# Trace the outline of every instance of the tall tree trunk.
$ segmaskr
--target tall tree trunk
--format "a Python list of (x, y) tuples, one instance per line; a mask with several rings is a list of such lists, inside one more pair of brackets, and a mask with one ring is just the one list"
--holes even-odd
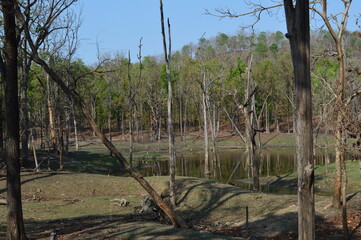
[(71, 100), (72, 105), (71, 106), (72, 110), (71, 108), (73, 120), (74, 131), (75, 147), (76, 151), (80, 150), (79, 149), (78, 135), (77, 122), (75, 114), (74, 105), (72, 101)]
[[(213, 106), (212, 111), (209, 111), (209, 115), (213, 115), (211, 116), (209, 116), (209, 123), (211, 135), (212, 142), (212, 146), (213, 164), (213, 175), (214, 179), (217, 179), (217, 165), (218, 159), (217, 146), (216, 137), (217, 139), (216, 126), (216, 113), (215, 106)], [(210, 104), (208, 100), (208, 105)]]
[(337, 45), (337, 49), (339, 62), (338, 76), (337, 87), (336, 109), (337, 115), (335, 136), (336, 138), (336, 148), (335, 169), (334, 188), (333, 195), (332, 206), (336, 208), (341, 208), (341, 197), (342, 175), (342, 165), (345, 160), (345, 146), (344, 141), (345, 139), (344, 134), (344, 129), (345, 113), (343, 109), (344, 105), (343, 103), (344, 99), (345, 85), (345, 60), (343, 51), (342, 47), (341, 38), (340, 41)]
[(0, 149), (3, 149), (4, 147), (4, 112), (3, 108), (4, 102), (4, 93), (3, 88), (4, 87), (0, 86)]
[(266, 116), (266, 121), (265, 119), (266, 123), (266, 133), (270, 134), (268, 133), (270, 133), (269, 124), (269, 115), (268, 106), (268, 102), (266, 105), (266, 114), (265, 112)]
[(176, 164), (176, 156), (175, 141), (173, 125), (172, 112), (172, 83), (170, 63), (171, 51), (171, 44), (170, 23), (168, 17), (168, 35), (169, 39), (168, 44), (169, 49), (167, 51), (167, 46), (165, 32), (164, 22), (163, 5), (162, 0), (160, 0), (160, 5), (161, 25), (162, 35), (163, 41), (164, 55), (166, 63), (166, 70), (168, 82), (168, 89), (167, 112), (167, 127), (168, 131), (169, 149), (169, 165), (170, 181), (169, 185), (170, 193), (170, 198), (172, 206), (175, 207), (176, 205), (176, 193), (175, 186)]
[(348, 240), (349, 238), (349, 232), (347, 220), (347, 201), (346, 197), (347, 183), (347, 177), (346, 164), (344, 160), (341, 164), (342, 182), (341, 194), (342, 204), (342, 222), (344, 237), (345, 240)]
[(134, 123), (133, 112), (133, 108), (132, 103), (129, 109), (129, 162), (132, 167), (133, 163), (133, 158), (134, 140)]
[(249, 162), (252, 166), (253, 187), (256, 192), (260, 190), (258, 162), (256, 154), (256, 145), (255, 138), (256, 134), (255, 130), (253, 126), (253, 114), (252, 109), (253, 101), (255, 100), (254, 96), (256, 89), (255, 87), (252, 87), (251, 78), (250, 74), (253, 56), (251, 54), (247, 68), (247, 80), (245, 83), (245, 102), (243, 106), (243, 113), (245, 121), (245, 136), (246, 136), (245, 140), (247, 155)]
[(133, 157), (134, 139), (134, 110), (133, 97), (134, 93), (133, 92), (133, 88), (131, 79), (130, 70), (131, 62), (130, 51), (128, 51), (128, 58), (127, 69), (129, 88), (129, 93), (128, 97), (129, 105), (129, 160), (131, 167), (133, 164)]
[(205, 169), (204, 170), (205, 178), (209, 178), (210, 173), (210, 169), (209, 150), (208, 129), (207, 109), (207, 91), (208, 93), (206, 81), (205, 70), (203, 66), (202, 68), (202, 89), (203, 87), (202, 96), (202, 100), (203, 118), (203, 122), (204, 128), (203, 126), (204, 132), (204, 148), (205, 160), (204, 165)]
[(7, 209), (8, 213), (7, 218), (7, 231), (6, 238), (9, 240), (27, 240), (24, 227), (22, 207), (21, 194), (20, 169), (20, 153), (19, 144), (20, 140), (19, 129), (19, 113), (18, 90), (18, 73), (17, 69), (18, 65), (18, 48), (16, 32), (15, 11), (16, 0), (2, 0), (1, 5), (3, 14), (5, 39), (4, 42), (4, 51), (5, 61), (1, 60), (2, 78), (3, 76), (5, 91), (5, 114), (6, 124), (5, 147), (4, 151), (7, 168)]
[(61, 118), (62, 114), (59, 108), (58, 115), (58, 145), (59, 163), (59, 171), (63, 171), (64, 165), (64, 126), (62, 116)]
[(311, 240), (315, 239), (315, 228), (314, 223), (315, 219), (314, 196), (314, 162), (313, 155), (312, 112), (311, 82), (310, 71), (310, 37), (309, 14), (309, 0), (297, 0), (295, 7), (292, 0), (284, 0), (285, 12), (288, 32), (286, 36), (289, 38), (294, 69), (294, 74), (296, 94), (296, 147), (298, 166), (298, 240)]
[[(332, 204), (333, 207), (340, 208), (341, 204), (341, 192), (342, 184), (348, 181), (342, 181), (342, 166), (345, 160), (345, 141), (345, 132), (344, 130), (346, 122), (345, 115), (346, 117), (345, 109), (348, 107), (346, 103), (344, 103), (345, 87), (345, 80), (346, 82), (345, 73), (345, 55), (343, 43), (343, 38), (346, 28), (348, 20), (349, 14), (349, 10), (352, 0), (346, 1), (347, 0), (342, 1), (344, 5), (344, 10), (336, 15), (340, 15), (341, 21), (336, 27), (338, 31), (335, 31), (331, 24), (329, 19), (333, 19), (333, 15), (328, 16), (328, 5), (326, 0), (321, 0), (322, 7), (322, 11), (318, 11), (313, 8), (314, 11), (321, 17), (325, 24), (329, 32), (335, 43), (337, 51), (337, 58), (339, 65), (338, 70), (338, 74), (336, 94), (336, 107), (335, 111), (337, 112), (335, 138), (336, 136), (336, 158), (335, 162), (336, 168), (336, 174), (334, 182), (334, 188)], [(348, 223), (345, 220), (344, 223)]]
[(70, 131), (71, 133), (70, 124), (70, 113), (68, 109), (66, 110), (65, 111), (65, 119), (66, 117), (65, 124), (66, 122), (65, 131), (65, 143), (64, 152), (65, 156), (67, 156), (69, 152), (70, 142)]
[(49, 74), (46, 74), (47, 88), (47, 102), (49, 119), (50, 133), (51, 134), (52, 146), (53, 150), (56, 150), (57, 148), (56, 138), (55, 129), (55, 125), (53, 111), (53, 103), (51, 93), (50, 82), (49, 78)]
[(280, 132), (279, 125), (278, 115), (278, 111), (277, 104), (274, 104), (274, 109), (275, 117), (274, 121), (275, 127), (275, 132), (278, 133)]
[(24, 167), (28, 167), (30, 165), (29, 160), (28, 148), (29, 142), (29, 111), (28, 88), (28, 84), (30, 68), (31, 64), (31, 60), (29, 60), (25, 53), (23, 53), (22, 60), (20, 64), (21, 73), (20, 76), (20, 104), (21, 110), (20, 112), (21, 116), (20, 121), (20, 125), (22, 130), (21, 139), (21, 146), (22, 164)]
[(180, 92), (179, 107), (179, 125), (180, 133), (181, 141), (185, 140), (184, 139), (184, 133), (183, 128), (184, 130), (183, 121), (183, 112), (182, 114), (183, 106), (183, 100)]

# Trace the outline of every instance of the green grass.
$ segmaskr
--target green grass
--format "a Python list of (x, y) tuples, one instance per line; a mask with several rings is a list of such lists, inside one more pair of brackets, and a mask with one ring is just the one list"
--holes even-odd
[[(331, 196), (333, 191), (335, 172), (335, 164), (333, 163), (326, 166), (317, 166), (315, 169), (315, 186), (318, 192), (321, 192), (321, 194), (327, 194)], [(347, 161), (346, 164), (348, 185), (347, 186), (347, 194), (351, 194), (360, 191), (361, 185), (359, 163), (358, 161)], [(297, 172), (295, 172), (282, 179), (277, 185), (283, 187), (287, 188), (288, 187), (297, 185)], [(267, 184), (276, 181), (277, 177), (273, 176), (271, 177), (266, 177), (259, 179), (263, 184)]]

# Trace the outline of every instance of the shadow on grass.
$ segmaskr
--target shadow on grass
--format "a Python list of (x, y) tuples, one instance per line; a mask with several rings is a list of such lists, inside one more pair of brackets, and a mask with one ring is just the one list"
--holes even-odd
[[(55, 220), (51, 221), (26, 221), (25, 225), (29, 239), (49, 239), (51, 232), (56, 231), (59, 238), (64, 239), (137, 239), (143, 237), (147, 237), (143, 239), (209, 239), (213, 240), (222, 239), (236, 239), (234, 238), (225, 236), (221, 236), (208, 233), (202, 233), (188, 229), (176, 229), (171, 226), (158, 223), (154, 221), (150, 221), (138, 215), (122, 215), (100, 216), (93, 215), (95, 216), (88, 216)], [(0, 239), (5, 239), (5, 226), (0, 226)]]
[[(65, 162), (65, 169), (70, 171), (77, 172), (99, 174), (107, 174), (111, 175), (122, 176), (126, 174), (126, 172), (121, 166), (117, 159), (116, 159), (109, 154), (99, 153), (95, 153), (87, 151), (77, 151), (73, 152), (69, 152), (69, 153)], [(105, 151), (104, 149), (100, 151)]]
[[(179, 179), (177, 182), (177, 190), (182, 193), (179, 197), (178, 204), (188, 203), (190, 197), (198, 196), (198, 199), (194, 199), (194, 204), (187, 209), (177, 212), (182, 216), (186, 216), (186, 219), (197, 225), (202, 223), (204, 219), (212, 219), (214, 212), (217, 208), (223, 208), (230, 205), (226, 202), (243, 194), (254, 194), (255, 192), (243, 190), (242, 189), (224, 185), (221, 188), (216, 186), (214, 181), (210, 180), (200, 184), (196, 179)], [(278, 214), (270, 213), (256, 218), (260, 219), (249, 223), (249, 236), (258, 238), (255, 239), (265, 239), (266, 236), (272, 236), (266, 239), (297, 239), (297, 232), (298, 216), (297, 212), (290, 211)], [(324, 240), (329, 239), (343, 239), (343, 233), (340, 221), (332, 218), (326, 219), (316, 215), (316, 239)], [(221, 230), (215, 230), (216, 233), (241, 237), (247, 237), (246, 232), (246, 223), (238, 227), (221, 227)], [(351, 239), (361, 239), (359, 228), (361, 227), (357, 225), (354, 229), (350, 227)], [(240, 202), (238, 207), (234, 212), (235, 215), (237, 210), (242, 209), (249, 203), (245, 202)], [(280, 203), (272, 208), (281, 209), (285, 208), (284, 202)], [(200, 189), (207, 189), (206, 194)], [(240, 216), (245, 221), (245, 215)], [(207, 223), (212, 225), (215, 223)]]
[[(31, 172), (27, 174), (23, 174), (22, 176), (23, 180), (25, 176), (27, 179), (21, 181), (21, 183), (22, 185), (26, 183), (40, 179), (51, 177), (58, 174), (73, 174), (71, 173), (67, 173), (55, 172), (45, 173), (43, 171), (41, 175), (35, 172)], [(0, 189), (0, 194), (1, 194), (7, 191), (6, 188), (2, 188), (4, 189)], [(2, 179), (1, 181), (6, 181), (6, 179)], [(31, 176), (30, 177), (30, 178), (27, 177)]]
[[(187, 219), (194, 221), (198, 221), (204, 218), (209, 216), (213, 211), (219, 207), (224, 205), (227, 201), (232, 199), (242, 194), (252, 194), (252, 192), (231, 186), (224, 185), (223, 188), (215, 187), (216, 181), (209, 180), (204, 182), (200, 183), (195, 179), (179, 179), (176, 183), (176, 188), (179, 193), (182, 193), (179, 198), (176, 204), (181, 204), (188, 198), (192, 191), (198, 191), (198, 189), (207, 189), (206, 195), (201, 192), (198, 193), (199, 200), (198, 198), (195, 203), (199, 206), (192, 206), (192, 209), (185, 211), (180, 214), (187, 216)], [(196, 211), (193, 210), (196, 209)]]
[[(290, 177), (288, 176), (292, 174), (290, 173), (283, 176), (277, 176), (276, 175), (277, 179), (270, 183), (262, 185), (262, 189), (266, 192), (270, 193), (274, 193), (291, 194), (296, 195), (297, 193), (298, 179), (297, 177)], [(315, 192), (320, 194), (318, 195), (329, 196), (333, 194), (330, 192), (321, 191), (316, 185), (315, 187)], [(320, 181), (324, 179), (326, 177), (323, 175), (316, 175), (315, 177), (315, 181)]]
[[(250, 222), (248, 226), (248, 236), (254, 237), (256, 239), (265, 239), (263, 236), (268, 236), (266, 239), (270, 240), (293, 239), (297, 239), (298, 217), (296, 212), (292, 212), (283, 214), (280, 215), (276, 215), (272, 213), (268, 214), (261, 219), (253, 222)], [(343, 240), (344, 238), (342, 228), (341, 228), (333, 223), (328, 221), (320, 216), (316, 216), (315, 223), (315, 235), (317, 240)], [(216, 233), (241, 237), (247, 237), (247, 232), (245, 224), (237, 227), (231, 227), (215, 231)], [(354, 231), (358, 229), (352, 229), (349, 240), (353, 240), (360, 239), (361, 235), (358, 234)]]

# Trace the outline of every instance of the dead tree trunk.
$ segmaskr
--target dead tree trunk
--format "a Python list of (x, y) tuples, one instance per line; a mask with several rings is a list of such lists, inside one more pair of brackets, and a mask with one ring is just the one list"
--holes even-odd
[(63, 118), (61, 117), (63, 114), (59, 108), (58, 110), (58, 131), (58, 144), (57, 149), (58, 147), (59, 163), (59, 171), (63, 171), (64, 165), (64, 127)]
[(288, 34), (285, 36), (289, 39), (294, 69), (294, 74), (296, 94), (296, 147), (298, 166), (298, 240), (310, 240), (315, 239), (315, 228), (314, 223), (315, 219), (314, 196), (314, 162), (313, 155), (312, 112), (311, 84), (310, 69), (310, 37), (309, 14), (309, 0), (297, 0), (295, 7), (292, 0), (285, 0), (284, 3)]
[(77, 126), (77, 121), (76, 119), (74, 105), (72, 100), (71, 103), (71, 111), (73, 119), (74, 133), (75, 148), (77, 152), (79, 149), (78, 135)]
[(127, 69), (129, 88), (129, 94), (128, 98), (129, 104), (129, 160), (131, 167), (133, 164), (133, 157), (134, 139), (134, 101), (133, 97), (134, 93), (133, 92), (133, 88), (131, 79), (130, 70), (131, 62), (130, 51), (128, 51), (128, 58)]
[(46, 74), (47, 88), (47, 102), (49, 119), (50, 133), (51, 134), (52, 146), (53, 150), (56, 150), (57, 145), (56, 141), (55, 126), (53, 108), (53, 103), (51, 95), (51, 90), (50, 85), (49, 74)]
[(251, 54), (247, 68), (247, 80), (245, 83), (245, 102), (243, 106), (243, 112), (245, 120), (245, 133), (246, 137), (245, 140), (247, 155), (250, 164), (252, 164), (253, 189), (257, 191), (261, 190), (260, 189), (259, 176), (259, 171), (258, 162), (256, 154), (256, 144), (255, 140), (256, 132), (253, 125), (253, 113), (252, 109), (253, 101), (255, 100), (254, 95), (256, 91), (256, 87), (252, 86), (250, 72), (251, 72), (252, 56)]
[(142, 187), (146, 190), (157, 204), (167, 215), (171, 220), (174, 227), (181, 227), (181, 220), (174, 212), (161, 198), (145, 179), (143, 177), (141, 174), (136, 172), (112, 143), (108, 140), (104, 134), (97, 125), (94, 120), (92, 116), (91, 110), (87, 108), (83, 101), (81, 97), (75, 90), (69, 89), (66, 85), (52, 68), (43, 60), (36, 54), (34, 56), (34, 61), (38, 64), (50, 75), (52, 80), (56, 82), (69, 99), (73, 99), (74, 105), (78, 107), (94, 132), (108, 149), (112, 152), (113, 156), (117, 159), (124, 169), (127, 170), (131, 177), (138, 181)]
[(207, 109), (208, 109), (207, 104), (208, 87), (206, 81), (206, 77), (205, 68), (203, 65), (202, 70), (202, 90), (203, 88), (202, 95), (202, 103), (203, 115), (204, 143), (204, 152), (205, 156), (204, 169), (205, 178), (209, 178), (210, 174), (210, 169), (209, 150), (209, 145), (208, 132), (208, 128)]
[(1, 3), (1, 10), (3, 14), (4, 38), (4, 54), (0, 54), (6, 58), (0, 60), (0, 66), (2, 78), (4, 82), (5, 92), (5, 111), (6, 129), (4, 155), (7, 166), (7, 209), (8, 213), (7, 218), (7, 229), (6, 238), (9, 239), (25, 240), (27, 239), (24, 226), (23, 217), (21, 195), (20, 172), (20, 153), (19, 144), (20, 140), (19, 129), (19, 112), (18, 89), (18, 44), (16, 31), (15, 10), (16, 0), (3, 0)]
[(168, 35), (169, 39), (168, 44), (169, 49), (167, 51), (167, 46), (165, 32), (164, 22), (163, 5), (162, 0), (160, 0), (161, 27), (163, 40), (164, 55), (166, 63), (166, 70), (168, 82), (168, 87), (167, 116), (168, 136), (169, 142), (169, 146), (170, 170), (169, 168), (170, 176), (170, 198), (172, 206), (174, 207), (176, 206), (175, 185), (176, 163), (176, 158), (175, 141), (173, 125), (172, 114), (172, 83), (170, 63), (171, 51), (171, 44), (170, 23), (168, 17)]

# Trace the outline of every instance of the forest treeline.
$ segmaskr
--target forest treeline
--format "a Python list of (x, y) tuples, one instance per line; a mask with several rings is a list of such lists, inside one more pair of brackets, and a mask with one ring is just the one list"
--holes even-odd
[[(199, 131), (204, 134), (205, 150), (205, 174), (208, 170), (208, 135), (215, 151), (218, 132), (223, 129), (233, 129), (244, 142), (252, 168), (254, 189), (259, 190), (259, 172), (255, 155), (257, 133), (275, 131), (296, 132), (298, 170), (299, 224), (299, 239), (314, 239), (314, 176), (313, 145), (319, 133), (333, 133), (335, 138), (335, 160), (336, 170), (332, 207), (342, 208), (344, 235), (348, 238), (346, 203), (346, 192), (347, 180), (345, 163), (346, 137), (360, 138), (357, 143), (361, 143), (359, 102), (361, 73), (360, 67), (361, 33), (357, 31), (346, 31), (348, 11), (352, 1), (342, 1), (346, 10), (330, 17), (327, 12), (327, 1), (318, 1), (311, 5), (306, 1), (284, 1), (288, 34), (277, 32), (249, 33), (242, 31), (232, 37), (222, 33), (212, 38), (201, 37), (196, 44), (188, 44), (176, 52), (171, 49), (170, 24), (168, 20), (168, 42), (165, 31), (162, 0), (160, 6), (164, 56), (142, 56), (142, 38), (136, 44), (139, 48), (136, 59), (130, 59), (131, 53), (99, 54), (99, 64), (89, 66), (75, 56), (79, 41), (78, 32), (81, 21), (71, 7), (77, 0), (26, 1), (2, 0), (1, 4), (3, 35), (0, 58), (1, 89), (0, 102), (0, 126), (0, 148), (4, 150), (6, 166), (8, 216), (7, 239), (26, 239), (21, 201), (20, 161), (25, 168), (32, 167), (34, 160), (37, 169), (36, 153), (37, 143), (43, 149), (52, 149), (59, 154), (59, 171), (64, 169), (64, 157), (69, 150), (71, 137), (75, 139), (75, 148), (78, 149), (78, 131), (90, 130), (99, 138), (121, 165), (149, 194), (156, 203), (168, 216), (175, 227), (181, 227), (183, 223), (171, 208), (132, 165), (133, 142), (145, 140), (158, 140), (168, 133), (170, 149), (174, 148), (173, 127), (181, 139), (190, 131)], [(130, 155), (127, 160), (112, 142), (112, 135), (114, 131), (129, 135)], [(310, 32), (309, 15), (310, 9), (321, 17), (327, 29)], [(33, 151), (35, 159), (30, 161), (29, 146)], [(238, 17), (229, 12), (222, 13), (229, 17)], [(342, 18), (339, 24), (337, 16)], [(308, 229), (305, 235), (304, 226)]]
[[(293, 132), (295, 113), (293, 69), (288, 41), (283, 32), (272, 32), (248, 33), (244, 32), (231, 36), (221, 33), (209, 39), (202, 37), (196, 44), (190, 43), (171, 55), (171, 70), (173, 86), (173, 109), (174, 129), (183, 137), (187, 131), (204, 130), (204, 108), (208, 117), (211, 130), (216, 137), (219, 129), (243, 129), (243, 114), (238, 107), (250, 100), (254, 124), (258, 130), (269, 132), (276, 131)], [(119, 53), (104, 55), (97, 65), (88, 66), (80, 59), (74, 60), (44, 52), (55, 71), (61, 76), (69, 87), (76, 90), (90, 107), (95, 120), (105, 133), (116, 131), (125, 134), (132, 128), (138, 141), (146, 139), (158, 140), (167, 130), (166, 122), (167, 116), (167, 79), (165, 61), (159, 56), (148, 56), (141, 58), (141, 41), (139, 47), (138, 59), (130, 59), (129, 55)], [(60, 146), (67, 152), (69, 148), (69, 138), (78, 132), (77, 128), (83, 130), (89, 127), (72, 103), (50, 79), (41, 67), (33, 63), (30, 67), (27, 103), (23, 101), (29, 108), (27, 123), (22, 130), (28, 137), (23, 139), (39, 138), (42, 147), (50, 146), (56, 148)], [(334, 124), (334, 105), (338, 63), (333, 41), (328, 31), (321, 30), (311, 32), (311, 68), (313, 99), (314, 132), (332, 132)], [(344, 37), (347, 66), (346, 96), (350, 96), (348, 132), (356, 135), (355, 129), (360, 119), (359, 98), (351, 98), (361, 83), (360, 73), (361, 33), (357, 31), (351, 32), (346, 31)]]

